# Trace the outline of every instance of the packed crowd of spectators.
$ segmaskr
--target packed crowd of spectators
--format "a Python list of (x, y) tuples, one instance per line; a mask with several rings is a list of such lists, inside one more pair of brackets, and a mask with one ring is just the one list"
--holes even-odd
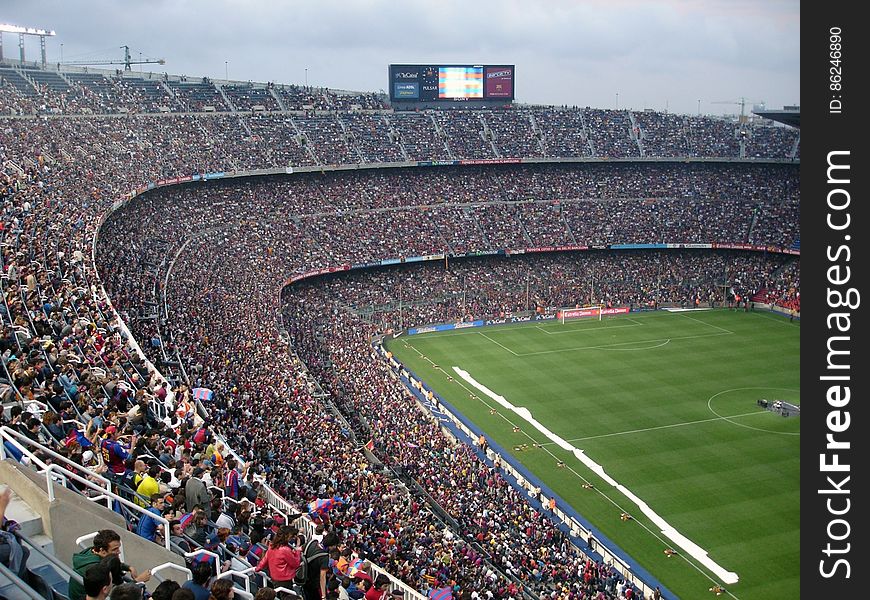
[(633, 127), (628, 110), (591, 109), (587, 107), (583, 112), (583, 117), (586, 129), (596, 156), (615, 158), (640, 157), (640, 148), (637, 141), (637, 132)]
[(438, 111), (433, 114), (439, 130), (443, 131), (447, 139), (447, 143), (453, 156), (471, 159), (489, 159), (497, 157), (491, 139), (486, 136), (484, 123), (481, 114), (476, 111), (466, 112), (464, 116), (456, 116), (464, 114), (458, 111)]
[(727, 304), (728, 296), (747, 296), (761, 288), (777, 270), (787, 265), (793, 270), (798, 263), (793, 257), (726, 251), (592, 251), (501, 258), (485, 257), (451, 261), (449, 269), (422, 267), (418, 264), (369, 272), (352, 272), (310, 284), (300, 285), (305, 302), (324, 307), (331, 303), (373, 322), (377, 331), (402, 330), (409, 326), (458, 321), (470, 318), (500, 317), (558, 307), (591, 304), (645, 308), (660, 305), (705, 306)]
[[(197, 384), (224, 391), (233, 410), (224, 416), (232, 447), (245, 448), (255, 439), (254, 457), (268, 447), (273, 458), (262, 467), (279, 490), (294, 499), (339, 494), (349, 502), (336, 512), (356, 524), (355, 547), (415, 585), (425, 586), (432, 571), (414, 570), (392, 553), (381, 521), (373, 531), (360, 525), (360, 506), (369, 506), (373, 497), (353, 494), (358, 478), (377, 482), (378, 495), (397, 501), (389, 483), (366, 466), (363, 473), (312, 454), (329, 439), (328, 457), (340, 457), (352, 452), (341, 422), (319, 411), (301, 374), (276, 390), (260, 377), (275, 360), (301, 368), (262, 328), (279, 307), (274, 294), (286, 273), (299, 272), (306, 266), (369, 262), (379, 257), (428, 253), (444, 246), (429, 223), (440, 213), (453, 223), (456, 212), (468, 209), (469, 225), (489, 247), (528, 245), (530, 232), (542, 243), (562, 239), (545, 237), (557, 226), (562, 206), (547, 202), (511, 204), (479, 202), (480, 194), (500, 187), (500, 181), (544, 180), (524, 168), (468, 169), (459, 189), (472, 191), (479, 203), (465, 207), (447, 202), (452, 172), (435, 170), (401, 181), (383, 173), (306, 176), (296, 180), (175, 190), (150, 195), (114, 216), (104, 229), (98, 262), (112, 264), (102, 278), (124, 284), (138, 278), (150, 292), (149, 277), (123, 277), (119, 270), (133, 274), (174, 255), (184, 239), (190, 239), (175, 263), (167, 294), (170, 312), (166, 319), (178, 355)], [(418, 268), (348, 277), (313, 286), (301, 286), (291, 309), (284, 309), (283, 321), (294, 346), (358, 435), (372, 435), (377, 446), (402, 421), (407, 431), (408, 406), (397, 403), (394, 411), (380, 413), (377, 428), (361, 418), (388, 393), (398, 403), (409, 401), (384, 372), (374, 369), (362, 345), (372, 332), (414, 324), (460, 319), (470, 315), (501, 315), (545, 305), (567, 305), (588, 301), (645, 306), (661, 302), (723, 302), (723, 283), (739, 281), (749, 289), (781, 263), (763, 254), (661, 253), (593, 253), (559, 257), (456, 264), (449, 270)], [(617, 220), (634, 228), (626, 240), (645, 239), (643, 229), (657, 230), (659, 222), (635, 217), (647, 208), (646, 200), (605, 201), (587, 200), (576, 214), (588, 214), (591, 222), (613, 223), (612, 213), (590, 214), (590, 207), (618, 202), (626, 213)], [(498, 568), (517, 571), (510, 533), (499, 532), (494, 545), (507, 554), (488, 556)], [(275, 414), (283, 396), (293, 398), (293, 424), (279, 424), (271, 435), (268, 415)], [(448, 496), (443, 489), (426, 490), (453, 519), (462, 520), (455, 507), (472, 499)], [(113, 287), (110, 293), (121, 310), (134, 311), (133, 296)], [(424, 176), (431, 176), (436, 205), (420, 207)], [(736, 209), (731, 204), (712, 201), (699, 214), (714, 216)], [(450, 462), (478, 460), (461, 445), (450, 454)], [(437, 577), (474, 582), (474, 575), (447, 571)], [(555, 169), (551, 177), (572, 182), (583, 177)], [(508, 496), (513, 493), (500, 478), (488, 486)], [(430, 430), (414, 428), (409, 439), (431, 439)], [(410, 531), (430, 531), (429, 522), (413, 520)], [(724, 171), (718, 168), (706, 174), (723, 186)], [(527, 583), (536, 579), (534, 566), (518, 575)], [(313, 199), (320, 214), (305, 214), (305, 201)], [(236, 302), (247, 297), (251, 311), (238, 313)], [(287, 454), (297, 457), (290, 466), (274, 459)], [(386, 522), (388, 532), (410, 526)], [(414, 474), (432, 481), (438, 471)], [(412, 450), (390, 450), (387, 455), (403, 456)], [(409, 459), (398, 464), (407, 471), (416, 463)], [(324, 436), (324, 422), (339, 433)], [(157, 240), (175, 242), (164, 252)], [(716, 220), (709, 227), (729, 235)], [(545, 519), (529, 521), (545, 531)], [(586, 284), (598, 280), (594, 297)], [(561, 552), (564, 539), (549, 531), (557, 542)], [(744, 176), (734, 171), (739, 190)], [(513, 223), (515, 230), (493, 227)], [(429, 456), (417, 460), (439, 465)], [(150, 334), (145, 329), (135, 337), (144, 339)], [(440, 435), (437, 444), (450, 443)]]
[(269, 111), (274, 111), (281, 110), (278, 102), (271, 92), (271, 85), (263, 87), (259, 86), (255, 86), (250, 82), (247, 84), (230, 84), (221, 86), (222, 91), (229, 99), (234, 108), (239, 111), (250, 111), (254, 110)]
[(309, 145), (317, 156), (319, 164), (327, 165), (354, 164), (363, 162), (362, 157), (350, 139), (341, 121), (334, 116), (313, 116), (294, 120), (302, 134), (305, 145)]
[[(368, 284), (357, 277), (295, 287), (282, 308), (277, 294), (287, 277), (316, 268), (435, 253), (578, 244), (660, 241), (712, 241), (789, 244), (798, 237), (798, 170), (792, 165), (598, 165), (481, 167), (382, 172), (322, 173), (230, 183), (207, 183), (151, 192), (109, 218), (95, 247), (100, 279), (91, 269), (89, 252), (103, 213), (121, 195), (141, 184), (177, 175), (281, 165), (293, 152), (295, 127), (275, 115), (173, 115), (124, 117), (3, 119), (0, 142), (2, 345), (7, 394), (46, 406), (41, 412), (67, 437), (54, 439), (72, 460), (103, 469), (89, 444), (119, 443), (134, 463), (115, 463), (115, 476), (136, 472), (136, 457), (174, 474), (179, 483), (199, 468), (220, 479), (233, 470), (227, 457), (209, 465), (209, 430), (188, 409), (190, 387), (208, 387), (218, 393), (209, 410), (213, 426), (239, 451), (242, 489), (260, 475), (295, 504), (338, 495), (344, 500), (327, 518), (344, 547), (383, 566), (418, 589), (455, 584), (457, 593), (517, 597), (516, 586), (564, 598), (590, 597), (592, 589), (616, 597), (619, 576), (577, 550), (558, 529), (469, 448), (445, 437), (369, 355), (368, 336), (381, 328), (529, 309), (530, 302), (566, 305), (584, 298), (586, 276), (599, 277), (595, 295), (611, 303), (679, 302), (718, 293), (717, 270), (752, 286), (787, 259), (744, 254), (583, 254), (579, 264), (569, 257), (452, 263), (447, 271), (425, 269), (377, 272)], [(426, 154), (455, 138), (454, 156), (463, 147), (493, 150), (483, 131), (496, 131), (488, 116), (457, 117), (384, 116), (402, 138), (437, 121), (447, 137), (419, 135)], [(362, 458), (358, 447), (370, 433), (376, 455), (420, 483), (426, 494), (406, 488)], [(320, 161), (352, 157), (333, 140), (344, 130), (334, 114), (332, 126), (301, 120), (327, 150)], [(146, 406), (165, 393), (170, 422), (155, 419)], [(123, 319), (149, 360), (131, 351)], [(795, 266), (781, 288), (799, 294)], [(173, 379), (170, 391), (162, 390), (154, 364)], [(76, 419), (84, 425), (69, 432), (57, 423)], [(373, 128), (370, 119), (352, 119), (350, 125)], [(125, 450), (119, 435), (138, 434)], [(512, 513), (509, 521), (493, 516), (504, 507)], [(265, 142), (267, 134), (285, 140), (283, 145)], [(427, 495), (447, 516), (426, 504)], [(3, 90), (2, 103), (17, 101)], [(467, 487), (446, 485), (458, 477)], [(528, 125), (543, 128), (537, 115)]]
[(412, 160), (430, 161), (439, 160), (451, 160), (455, 158), (448, 149), (446, 139), (446, 134), (442, 129), (438, 129), (432, 115), (410, 112), (395, 115), (390, 121), (399, 134), (402, 144)]
[(483, 115), (489, 134), (501, 157), (544, 157), (544, 151), (532, 123), (530, 111), (511, 111), (503, 110), (495, 112), (488, 112)]
[(581, 111), (557, 108), (542, 108), (533, 112), (533, 118), (545, 148), (547, 156), (567, 156), (588, 157), (593, 155)]
[(783, 268), (776, 271), (764, 284), (753, 298), (754, 301), (766, 303), (782, 307), (800, 313), (800, 267), (799, 260), (785, 264)]
[(398, 134), (384, 114), (348, 113), (340, 118), (345, 124), (354, 144), (360, 150), (365, 162), (400, 162), (406, 159), (403, 153)]
[(688, 141), (684, 116), (650, 111), (634, 112), (634, 119), (644, 156), (663, 156), (676, 157), (689, 156)]
[[(388, 129), (406, 130), (402, 138), (414, 160), (445, 160), (444, 144), (438, 137), (447, 137), (453, 157), (461, 158), (596, 156), (614, 158), (649, 156), (668, 157), (740, 157), (742, 144), (747, 158), (799, 159), (799, 131), (793, 128), (735, 122), (722, 118), (676, 115), (652, 111), (518, 107), (495, 111), (453, 110), (434, 111), (434, 123), (430, 116), (410, 111), (392, 112), (380, 94), (340, 92), (320, 87), (275, 84), (233, 83), (222, 85), (222, 91), (209, 79), (186, 80), (151, 73), (139, 75), (45, 72), (56, 76), (60, 85), (45, 85), (35, 80), (33, 85), (11, 66), (0, 69), (0, 112), (7, 114), (74, 114), (228, 111), (250, 112), (257, 105), (265, 111), (326, 112), (349, 115), (357, 111), (382, 111)], [(422, 142), (426, 146), (414, 152)]]

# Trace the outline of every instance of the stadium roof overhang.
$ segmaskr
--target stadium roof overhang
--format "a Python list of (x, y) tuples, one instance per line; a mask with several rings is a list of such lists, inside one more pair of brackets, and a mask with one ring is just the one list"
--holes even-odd
[(767, 110), (753, 110), (753, 114), (779, 122), (800, 129), (800, 111), (798, 107), (797, 109)]

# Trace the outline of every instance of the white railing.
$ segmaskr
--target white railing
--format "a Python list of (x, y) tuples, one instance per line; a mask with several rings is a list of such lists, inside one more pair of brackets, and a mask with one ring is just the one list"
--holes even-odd
[(189, 569), (171, 562), (167, 562), (150, 569), (152, 577), (156, 578), (159, 581), (163, 581), (166, 579), (160, 574), (164, 571), (169, 570), (175, 570), (184, 573), (187, 581), (192, 580), (192, 571)]
[[(171, 551), (169, 534), (170, 530), (169, 521), (161, 515), (157, 515), (142, 507), (112, 492), (105, 492), (109, 498), (109, 502), (116, 501), (127, 507), (132, 509), (141, 514), (140, 518), (147, 516), (155, 520), (164, 526), (164, 546), (166, 550)], [(48, 467), (45, 472), (46, 476), (48, 495), (51, 502), (55, 501), (54, 487), (54, 483), (51, 477), (51, 473), (58, 474), (61, 468), (53, 464)], [(69, 472), (63, 474), (98, 492), (103, 492), (105, 491), (89, 480)]]
[[(106, 500), (107, 507), (111, 509), (111, 499), (106, 494), (112, 495), (111, 481), (106, 478), (91, 471), (85, 467), (34, 441), (20, 433), (8, 427), (0, 427), (0, 440), (10, 443), (30, 459), (31, 463), (38, 467), (38, 472), (44, 472), (49, 468), (49, 464), (45, 462), (23, 445), (34, 447), (40, 452), (52, 457), (53, 461), (58, 461), (67, 467), (68, 471), (79, 471), (86, 477), (99, 481), (106, 488), (98, 490), (100, 495), (88, 498), (93, 501)], [(4, 445), (0, 442), (0, 458), (7, 459), (7, 453)], [(67, 472), (57, 472), (61, 479), (65, 482)]]
[[(261, 479), (261, 486), (265, 493), (267, 502), (272, 510), (283, 516), (286, 524), (290, 524), (288, 518), (289, 514), (303, 513), (301, 517), (297, 520), (300, 528), (306, 539), (311, 539), (314, 534), (316, 526), (309, 516), (283, 498)], [(372, 571), (376, 574), (382, 574), (389, 578), (391, 583), (391, 589), (399, 589), (403, 591), (407, 600), (426, 600), (426, 596), (404, 583), (382, 568), (369, 562)], [(221, 439), (226, 447), (237, 460), (242, 460), (228, 444), (225, 439)]]
[(244, 581), (244, 591), (237, 588), (234, 590), (236, 594), (247, 600), (253, 600), (254, 596), (250, 591), (250, 582), (249, 573), (254, 573), (254, 567), (240, 571), (232, 570), (225, 571), (217, 575), (216, 579), (230, 578), (234, 576), (242, 577)]
[(191, 559), (203, 554), (211, 557), (215, 559), (215, 571), (218, 573), (221, 562), (221, 558), (217, 553), (201, 548), (199, 549), (194, 551), (184, 553), (185, 559)]

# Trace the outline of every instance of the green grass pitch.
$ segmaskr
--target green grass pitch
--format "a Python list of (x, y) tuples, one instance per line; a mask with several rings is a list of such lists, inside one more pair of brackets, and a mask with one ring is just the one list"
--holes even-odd
[[(681, 534), (706, 551), (713, 562), (740, 577), (736, 584), (724, 585), (725, 595), (743, 600), (799, 597), (799, 541), (800, 535), (799, 474), (800, 416), (785, 417), (757, 406), (757, 399), (782, 400), (799, 405), (800, 325), (768, 312), (708, 311), (642, 313), (599, 319), (509, 325), (416, 335), (389, 340), (387, 348), (443, 397), (509, 452), (615, 543), (681, 598), (712, 598), (709, 588), (720, 580), (669, 538), (632, 501), (516, 413), (478, 391), (452, 369), (458, 367), (516, 407), (526, 407), (545, 428), (581, 450)], [(678, 555), (667, 557), (665, 548), (676, 548)], [(626, 522), (619, 517), (623, 511), (633, 516)]]

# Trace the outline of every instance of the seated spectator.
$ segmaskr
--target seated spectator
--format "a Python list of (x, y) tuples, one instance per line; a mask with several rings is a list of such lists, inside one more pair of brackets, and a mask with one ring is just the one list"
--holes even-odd
[(101, 563), (95, 563), (88, 567), (83, 577), (83, 585), (87, 600), (105, 600), (109, 595), (113, 587), (112, 577), (109, 568), (105, 565)]
[[(94, 537), (92, 546), (74, 554), (72, 558), (72, 569), (82, 577), (89, 566), (100, 562), (105, 558), (111, 556), (119, 557), (121, 550), (121, 541), (120, 536), (116, 531), (109, 529), (102, 529)], [(135, 568), (120, 562), (120, 571), (128, 574), (136, 582), (147, 582), (151, 576), (150, 569), (138, 574)], [(68, 586), (70, 600), (83, 600), (85, 596), (85, 591), (82, 585), (74, 578), (70, 578)], [(118, 582), (121, 578), (116, 578)]]
[(234, 590), (234, 585), (231, 578), (225, 578), (223, 579), (218, 579), (213, 582), (210, 589), (210, 600), (231, 600), (235, 597)]
[(163, 510), (165, 506), (164, 496), (159, 493), (151, 494), (150, 500), (151, 506), (147, 509), (149, 514), (141, 514), (136, 533), (140, 536), (150, 541), (162, 544), (164, 535), (163, 526), (158, 520), (151, 517), (150, 515), (162, 516)]
[(254, 597), (254, 600), (275, 600), (276, 594), (277, 596), (276, 590), (271, 587), (263, 587), (258, 590)]
[(236, 526), (236, 522), (235, 517), (238, 505), (234, 502), (227, 500), (223, 509), (215, 521), (215, 525), (219, 528), (227, 528), (231, 530)]
[(143, 600), (143, 587), (136, 583), (128, 582), (113, 586), (108, 600)]
[(204, 562), (200, 562), (195, 564), (192, 568), (192, 579), (183, 584), (182, 588), (190, 591), (193, 593), (195, 600), (209, 600), (210, 593), (208, 587), (209, 582), (214, 573), (212, 566), (208, 563)]
[(26, 581), (27, 567), (27, 562), (29, 555), (29, 549), (22, 545), (15, 533), (18, 524), (6, 518), (6, 510), (11, 499), (12, 491), (8, 487), (0, 493), (0, 563)]
[(171, 600), (196, 600), (196, 596), (194, 594), (192, 590), (182, 587), (174, 592)]
[(183, 535), (183, 529), (181, 521), (177, 519), (170, 520), (170, 539), (172, 550), (177, 553), (183, 555), (186, 553), (191, 551), (191, 546), (189, 542)]
[[(137, 494), (144, 498), (150, 498), (155, 494), (160, 494), (160, 485), (157, 479), (161, 472), (161, 467), (155, 463), (149, 467), (147, 473), (142, 479), (136, 489)], [(138, 497), (134, 499), (141, 506), (146, 506), (145, 501)]]
[(151, 594), (151, 598), (154, 600), (172, 600), (174, 593), (181, 588), (180, 584), (172, 580), (165, 580), (158, 585)]

